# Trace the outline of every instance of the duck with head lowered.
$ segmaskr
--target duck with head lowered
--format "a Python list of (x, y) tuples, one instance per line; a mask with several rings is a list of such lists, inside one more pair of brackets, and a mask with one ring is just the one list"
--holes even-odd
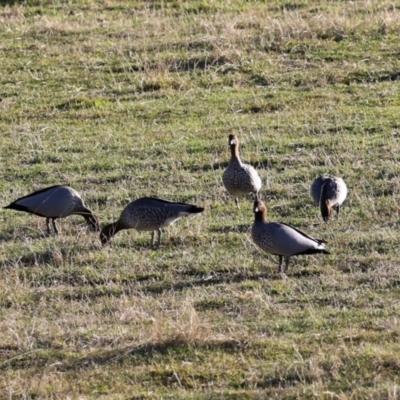
[(151, 242), (152, 246), (154, 242), (155, 231), (158, 233), (158, 248), (160, 245), (162, 232), (161, 228), (170, 225), (180, 218), (187, 215), (201, 213), (204, 208), (184, 203), (173, 202), (152, 197), (142, 197), (128, 204), (122, 212), (118, 220), (115, 222), (105, 226), (101, 231), (100, 236), (101, 243), (105, 245), (118, 231), (132, 228), (141, 231), (152, 231)]
[(16, 200), (3, 208), (22, 211), (46, 218), (47, 233), (50, 234), (50, 220), (54, 229), (54, 233), (58, 235), (58, 231), (55, 220), (59, 218), (64, 218), (71, 215), (80, 215), (84, 217), (88, 225), (95, 230), (100, 230), (99, 218), (93, 214), (85, 205), (79, 193), (69, 186), (55, 185), (34, 192)]
[(311, 186), (310, 192), (315, 204), (319, 205), (322, 218), (326, 222), (330, 219), (333, 209), (336, 209), (337, 217), (339, 214), (340, 208), (347, 196), (348, 190), (346, 184), (342, 178), (334, 176), (333, 177), (324, 175), (315, 179)]

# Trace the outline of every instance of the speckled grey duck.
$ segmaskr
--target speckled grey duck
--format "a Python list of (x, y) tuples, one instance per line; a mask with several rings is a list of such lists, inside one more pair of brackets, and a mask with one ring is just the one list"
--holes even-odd
[(50, 219), (54, 229), (54, 233), (58, 235), (58, 230), (55, 221), (58, 218), (64, 218), (71, 215), (80, 215), (84, 217), (88, 225), (96, 230), (100, 230), (99, 219), (87, 208), (78, 192), (72, 188), (67, 186), (55, 185), (37, 191), (16, 200), (3, 208), (22, 211), (46, 218), (47, 233), (51, 234), (50, 225)]
[(236, 135), (232, 134), (229, 137), (229, 144), (231, 151), (231, 158), (227, 167), (222, 176), (223, 182), (226, 189), (235, 199), (237, 207), (239, 208), (239, 204), (238, 197), (246, 195), (253, 192), (258, 200), (258, 194), (262, 186), (262, 182), (256, 170), (252, 166), (242, 162), (239, 155), (239, 141)]
[[(266, 222), (267, 208), (261, 200), (255, 201), (253, 210), (255, 217), (251, 232), (254, 243), (261, 249), (271, 254), (279, 256), (279, 272), (283, 272), (287, 271), (290, 257), (296, 255), (303, 255), (320, 253), (331, 254), (325, 248), (325, 241), (314, 238), (294, 227), (283, 223), (271, 222)], [(282, 263), (284, 257), (286, 263), (284, 271), (282, 269)]]
[(329, 220), (332, 214), (332, 210), (335, 208), (338, 216), (339, 214), (340, 207), (346, 199), (348, 191), (347, 187), (343, 179), (339, 177), (320, 176), (312, 183), (310, 192), (315, 204), (319, 205), (322, 217), (325, 222)]
[(154, 233), (158, 231), (158, 246), (160, 246), (162, 232), (161, 228), (170, 225), (180, 218), (192, 214), (201, 213), (204, 208), (184, 203), (175, 202), (149, 197), (143, 197), (132, 202), (125, 207), (117, 221), (104, 227), (99, 235), (103, 246), (120, 230), (133, 228), (139, 231), (152, 231), (151, 244), (154, 245)]

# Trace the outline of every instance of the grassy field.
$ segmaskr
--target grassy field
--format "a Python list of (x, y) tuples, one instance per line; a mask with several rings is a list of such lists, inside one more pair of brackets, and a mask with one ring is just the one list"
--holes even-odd
[[(399, 260), (400, 124), (400, 9), (392, 0), (329, 1), (325, 0), (215, 1), (91, 1), (0, 1), (0, 189), (2, 206), (37, 189), (56, 184), (68, 184), (77, 189), (104, 225), (117, 219), (124, 206), (138, 197), (151, 195), (206, 207), (204, 214), (181, 220), (165, 231), (160, 250), (149, 247), (150, 234), (124, 230), (102, 249), (98, 233), (87, 231), (80, 216), (59, 221), (61, 236), (45, 238), (45, 219), (9, 210), (0, 211), (0, 398), (21, 399), (128, 399), (257, 399), (266, 398), (397, 399), (400, 395), (400, 264)], [(277, 273), (277, 258), (257, 251), (251, 240), (252, 197), (242, 199), (239, 211), (223, 187), (221, 177), (230, 155), (227, 137), (232, 132), (240, 137), (242, 159), (256, 167), (263, 180), (262, 197), (269, 209), (268, 219), (290, 223), (328, 241), (329, 256), (293, 257), (286, 280)], [(343, 176), (350, 190), (340, 218), (324, 224), (309, 194), (310, 183), (322, 172)]]

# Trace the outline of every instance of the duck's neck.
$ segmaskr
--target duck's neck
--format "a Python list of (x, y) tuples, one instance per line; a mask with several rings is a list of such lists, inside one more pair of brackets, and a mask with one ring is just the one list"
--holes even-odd
[(260, 222), (266, 222), (266, 213), (264, 210), (263, 212), (259, 212), (255, 213), (255, 221)]
[(78, 211), (77, 210), (74, 214), (83, 216), (85, 219), (88, 225), (92, 227), (97, 230), (98, 228), (99, 230), (99, 225), (97, 217), (88, 209), (84, 207), (83, 206), (82, 210)]
[(232, 144), (230, 147), (231, 150), (231, 154), (232, 158), (239, 158), (239, 145), (237, 144)]
[(320, 206), (321, 214), (325, 222), (328, 221), (332, 213), (332, 204), (330, 200), (326, 200), (322, 198), (321, 197)]
[(118, 225), (118, 221), (116, 222), (115, 222), (105, 226), (102, 230), (100, 234), (101, 241), (104, 246), (120, 229)]

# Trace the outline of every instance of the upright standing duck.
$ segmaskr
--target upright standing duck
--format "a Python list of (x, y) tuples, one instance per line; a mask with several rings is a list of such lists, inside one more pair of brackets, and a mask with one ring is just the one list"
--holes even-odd
[(321, 176), (314, 180), (311, 186), (311, 195), (315, 203), (319, 205), (322, 217), (325, 222), (329, 220), (332, 214), (332, 210), (335, 208), (338, 216), (340, 207), (346, 199), (348, 191), (347, 187), (343, 179), (339, 177)]
[(181, 217), (202, 212), (204, 208), (184, 203), (175, 202), (149, 197), (143, 197), (132, 202), (125, 207), (117, 221), (104, 227), (99, 235), (103, 246), (120, 230), (133, 228), (139, 231), (152, 231), (151, 244), (154, 245), (154, 235), (157, 230), (158, 234), (158, 246), (160, 246), (162, 232), (161, 228), (170, 225)]
[(258, 200), (258, 194), (262, 186), (262, 182), (256, 170), (252, 166), (242, 162), (239, 155), (239, 141), (236, 135), (230, 133), (229, 138), (229, 144), (231, 151), (231, 158), (227, 167), (222, 176), (223, 182), (226, 189), (235, 199), (235, 201), (238, 209), (239, 205), (238, 197), (246, 195), (253, 192)]
[(16, 200), (3, 208), (27, 212), (38, 216), (45, 217), (48, 234), (50, 234), (50, 219), (54, 229), (54, 233), (58, 235), (58, 230), (55, 221), (58, 218), (63, 218), (72, 215), (80, 215), (84, 217), (88, 225), (96, 230), (100, 230), (99, 219), (87, 208), (78, 192), (72, 188), (67, 186), (56, 185), (39, 190)]
[[(330, 254), (325, 248), (324, 240), (316, 239), (297, 229), (289, 225), (283, 223), (271, 222), (266, 222), (267, 208), (261, 200), (255, 201), (253, 210), (255, 217), (251, 232), (254, 243), (261, 249), (271, 254), (279, 256), (279, 272), (283, 272), (287, 271), (290, 257), (296, 255), (301, 255), (321, 253)], [(285, 258), (286, 263), (285, 267), (282, 271), (282, 266), (283, 258)]]

